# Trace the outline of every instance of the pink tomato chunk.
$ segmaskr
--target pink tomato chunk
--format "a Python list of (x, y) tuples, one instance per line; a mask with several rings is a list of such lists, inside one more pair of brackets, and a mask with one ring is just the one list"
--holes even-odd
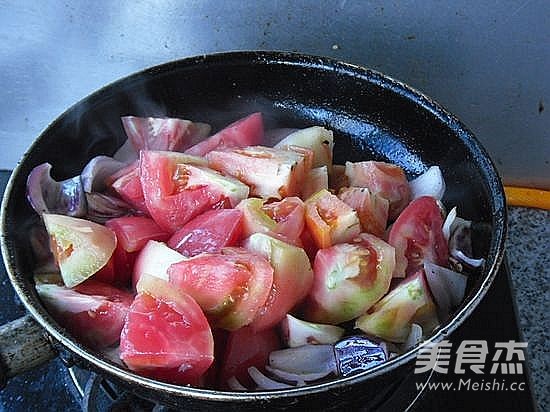
[(265, 258), (241, 248), (224, 248), (221, 253), (209, 254), (204, 253), (172, 265), (168, 270), (170, 283), (193, 297), (205, 312), (213, 324), (217, 327), (232, 331), (251, 323), (259, 309), (264, 305), (269, 295), (273, 280), (273, 269)]
[(72, 289), (54, 284), (37, 284), (36, 289), (41, 299), (55, 319), (80, 341), (94, 349), (100, 349), (108, 347), (114, 344), (119, 340), (124, 321), (133, 298), (130, 293), (113, 287), (107, 284), (90, 279)]
[[(212, 364), (214, 355), (212, 333), (208, 322), (198, 304), (188, 295), (180, 291), (175, 291), (162, 279), (153, 279), (153, 284), (145, 287), (156, 291), (139, 291), (130, 308), (121, 334), (120, 353), (121, 358), (130, 369), (142, 375), (174, 384), (198, 384), (202, 376)], [(157, 286), (157, 281), (162, 286)]]
[(264, 134), (263, 118), (260, 112), (252, 114), (229, 125), (214, 135), (208, 138), (186, 150), (186, 153), (196, 156), (203, 156), (214, 150), (220, 150), (228, 148), (243, 147), (261, 144)]
[(411, 192), (409, 184), (402, 168), (396, 165), (383, 162), (371, 161), (365, 161), (356, 163), (346, 162), (345, 173), (349, 180), (349, 186), (369, 188), (370, 192), (388, 200), (389, 202), (389, 219), (394, 220), (410, 201), (411, 197)]
[(242, 229), (242, 212), (237, 209), (221, 209), (207, 211), (191, 220), (179, 230), (173, 234), (167, 242), (168, 246), (179, 252), (185, 256), (190, 257), (206, 252), (211, 253), (220, 252), (223, 247), (230, 246), (236, 246), (241, 239)]

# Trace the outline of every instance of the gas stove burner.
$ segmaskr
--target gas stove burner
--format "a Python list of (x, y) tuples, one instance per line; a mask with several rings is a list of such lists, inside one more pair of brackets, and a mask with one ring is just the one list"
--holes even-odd
[(105, 411), (116, 412), (169, 412), (172, 410), (167, 407), (141, 398), (132, 393), (125, 390), (104, 377), (103, 376), (76, 366), (68, 367), (68, 373), (73, 389), (77, 401), (80, 405), (83, 412), (101, 412)]
[[(69, 384), (77, 402), (81, 407), (82, 412), (101, 412), (105, 411), (116, 412), (173, 412), (171, 408), (139, 397), (115, 384), (101, 375), (76, 366), (67, 367)], [(418, 392), (409, 390), (415, 387), (411, 380), (423, 382), (423, 387), (427, 387), (427, 382), (431, 379), (432, 373), (421, 376), (411, 374), (401, 379), (388, 386), (384, 392), (379, 394), (379, 400), (374, 408), (378, 411), (392, 411), (397, 410), (414, 411), (423, 395), (423, 391)]]

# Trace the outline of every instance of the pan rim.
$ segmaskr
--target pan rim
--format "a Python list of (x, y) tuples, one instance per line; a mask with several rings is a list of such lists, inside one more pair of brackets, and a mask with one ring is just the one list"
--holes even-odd
[[(128, 383), (177, 396), (212, 401), (234, 401), (253, 402), (269, 400), (274, 397), (285, 398), (309, 395), (361, 383), (393, 370), (412, 361), (421, 348), (444, 339), (461, 325), (477, 307), (486, 294), (493, 282), (504, 257), (504, 247), (507, 230), (507, 215), (503, 188), (495, 166), (485, 149), (461, 121), (430, 97), (408, 85), (382, 73), (359, 65), (344, 62), (331, 58), (284, 51), (258, 51), (251, 50), (225, 52), (194, 56), (167, 62), (136, 72), (107, 84), (77, 102), (51, 122), (40, 134), (22, 157), (9, 179), (2, 202), (0, 216), (2, 230), (1, 241), (2, 255), (10, 281), (28, 311), (52, 337), (67, 349), (102, 371)], [(25, 291), (17, 269), (10, 255), (10, 240), (7, 235), (8, 217), (7, 206), (16, 179), (28, 156), (57, 123), (76, 107), (87, 101), (100, 97), (107, 91), (116, 86), (129, 85), (144, 75), (155, 75), (178, 68), (212, 64), (252, 64), (306, 66), (322, 70), (339, 71), (344, 74), (375, 84), (414, 101), (453, 130), (454, 134), (468, 146), (468, 150), (475, 149), (482, 174), (492, 194), (490, 206), (493, 217), (492, 241), (489, 250), (490, 263), (485, 278), (479, 288), (446, 325), (419, 346), (396, 358), (359, 374), (345, 378), (335, 379), (329, 382), (290, 389), (272, 391), (242, 392), (220, 391), (168, 384), (143, 377), (100, 357), (81, 345), (57, 327), (53, 320)]]

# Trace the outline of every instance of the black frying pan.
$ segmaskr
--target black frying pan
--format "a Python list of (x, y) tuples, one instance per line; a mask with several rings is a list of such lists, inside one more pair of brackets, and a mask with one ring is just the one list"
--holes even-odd
[[(441, 167), (447, 183), (446, 204), (458, 206), (461, 216), (484, 223), (487, 228), (476, 244), (477, 253), (485, 256), (488, 262), (481, 275), (475, 277), (465, 300), (451, 319), (435, 331), (430, 341), (441, 340), (454, 330), (474, 311), (495, 277), (503, 256), (506, 227), (505, 201), (500, 180), (491, 161), (476, 139), (455, 117), (429, 98), (401, 83), (374, 71), (324, 58), (277, 52), (236, 52), (188, 58), (149, 69), (113, 83), (84, 99), (55, 120), (30, 148), (12, 175), (2, 203), (2, 251), (8, 274), (18, 295), (41, 328), (59, 349), (70, 354), (78, 361), (140, 394), (175, 406), (202, 410), (216, 407), (225, 409), (264, 408), (340, 408), (344, 405), (378, 406), (410, 374), (418, 348), (359, 375), (322, 384), (289, 390), (270, 392), (236, 393), (196, 389), (157, 382), (132, 373), (79, 344), (48, 314), (35, 293), (31, 275), (34, 264), (25, 229), (34, 215), (25, 198), (25, 180), (33, 167), (46, 161), (51, 163), (57, 179), (67, 178), (77, 174), (91, 157), (100, 154), (111, 154), (123, 143), (125, 136), (120, 120), (121, 115), (182, 117), (211, 123), (215, 130), (253, 111), (263, 111), (267, 128), (322, 125), (335, 131), (335, 163), (373, 159), (388, 161), (402, 166), (411, 177), (435, 164)], [(44, 344), (42, 354), (50, 345)]]

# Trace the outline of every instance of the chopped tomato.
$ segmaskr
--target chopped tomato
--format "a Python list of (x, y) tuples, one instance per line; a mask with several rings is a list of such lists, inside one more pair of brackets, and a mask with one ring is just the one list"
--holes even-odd
[(262, 114), (258, 112), (237, 121), (231, 124), (214, 135), (186, 150), (186, 153), (197, 156), (203, 156), (214, 150), (221, 150), (226, 148), (245, 147), (259, 144), (263, 141), (264, 130)]
[(169, 238), (170, 234), (159, 227), (152, 219), (146, 217), (130, 216), (110, 219), (104, 225), (114, 231), (117, 237), (118, 244), (127, 252), (135, 252), (141, 250), (149, 240), (165, 241)]
[(402, 212), (394, 223), (390, 231), (388, 241), (396, 250), (396, 255), (404, 255), (407, 262), (405, 273), (410, 275), (423, 268), (424, 261), (428, 261), (441, 266), (447, 266), (449, 255), (448, 245), (442, 232), (443, 219), (435, 198), (425, 196), (414, 200)]
[(211, 167), (227, 175), (233, 176), (250, 186), (250, 195), (268, 199), (281, 199), (285, 197), (299, 195), (301, 190), (300, 185), (308, 171), (308, 165), (311, 165), (311, 151), (304, 150), (289, 150), (277, 149), (260, 146), (250, 146), (245, 148), (231, 149), (221, 151), (217, 150), (209, 152), (206, 156)]
[(192, 297), (170, 286), (166, 281), (145, 274), (138, 285), (138, 293), (129, 310), (120, 338), (120, 357), (129, 368), (142, 375), (174, 384), (196, 384), (213, 362), (213, 339), (210, 327), (201, 309)]
[(336, 324), (351, 320), (362, 314), (386, 294), (389, 288), (395, 264), (394, 248), (383, 241), (370, 234), (361, 234), (356, 244), (339, 244), (326, 249), (319, 250), (314, 260), (314, 280), (305, 310), (307, 319), (314, 322)]
[(290, 134), (274, 146), (276, 148), (290, 148), (295, 146), (307, 148), (313, 151), (313, 167), (322, 167), (320, 166), (332, 167), (332, 160), (334, 143), (333, 132), (322, 127), (316, 126), (306, 128), (304, 129), (298, 130)]
[(248, 187), (235, 179), (223, 176), (216, 172), (200, 166), (204, 164), (204, 160), (185, 154), (173, 152), (141, 151), (140, 156), (140, 174), (141, 182), (147, 207), (154, 220), (164, 229), (173, 233), (193, 218), (208, 210), (236, 205), (240, 200), (248, 196)]
[(313, 168), (306, 176), (304, 180), (301, 192), (303, 200), (310, 197), (314, 194), (323, 189), (328, 190), (328, 180), (329, 182), (328, 170), (326, 166), (321, 167)]
[(295, 245), (300, 245), (300, 236), (303, 230), (305, 224), (304, 219), (304, 203), (298, 197), (288, 197), (278, 202), (267, 203), (261, 199), (257, 198), (248, 198), (240, 202), (237, 208), (243, 212), (243, 237), (247, 237), (255, 233), (265, 233), (277, 238)]
[(148, 214), (148, 210), (145, 201), (141, 184), (139, 168), (139, 160), (135, 162), (116, 173), (110, 177), (112, 189), (126, 202), (138, 211)]
[(272, 352), (281, 348), (280, 338), (274, 329), (268, 329), (261, 331), (255, 331), (249, 327), (243, 327), (229, 334), (225, 348), (225, 353), (222, 360), (221, 370), (218, 379), (220, 388), (228, 389), (227, 381), (234, 376), (241, 384), (250, 387), (255, 386), (248, 373), (248, 368), (254, 366), (263, 371), (268, 362), (269, 354)]
[(307, 227), (317, 246), (320, 249), (329, 247), (334, 244), (343, 243), (351, 240), (360, 233), (361, 228), (357, 212), (345, 203), (341, 201), (338, 197), (323, 189), (305, 201), (306, 212), (305, 219)]
[(357, 211), (357, 212), (363, 231), (373, 234), (379, 237), (383, 237), (387, 225), (389, 201), (371, 192), (366, 188), (348, 187), (340, 190), (338, 197), (345, 203)]
[(356, 163), (346, 162), (345, 173), (349, 180), (349, 186), (358, 187), (366, 187), (373, 193), (389, 201), (389, 219), (394, 220), (410, 201), (411, 197), (410, 187), (402, 168), (396, 165), (383, 162), (371, 161), (365, 161)]
[(221, 209), (207, 211), (191, 220), (179, 230), (173, 234), (167, 243), (169, 247), (173, 248), (185, 256), (190, 257), (194, 256), (200, 253), (207, 252), (211, 253), (220, 252), (223, 247), (230, 246), (236, 246), (241, 239), (243, 227), (243, 213), (237, 209)]
[(132, 280), (132, 285), (135, 290), (141, 277), (145, 274), (157, 277), (168, 281), (168, 268), (174, 263), (180, 262), (186, 258), (183, 255), (167, 246), (166, 244), (152, 240), (150, 240), (137, 256), (133, 269)]
[(112, 345), (118, 341), (127, 312), (134, 297), (130, 293), (113, 287), (107, 284), (90, 279), (72, 289), (53, 284), (37, 284), (36, 289), (41, 299), (55, 319), (80, 341), (94, 349), (101, 349)]
[[(127, 286), (132, 276), (133, 266), (139, 252), (146, 244), (149, 240), (166, 241), (171, 234), (161, 229), (152, 219), (141, 216), (128, 216), (108, 220), (104, 225), (115, 233), (117, 238), (117, 245), (109, 264), (93, 277), (98, 280), (103, 280), (114, 285)], [(105, 269), (112, 266), (112, 274), (109, 281), (109, 272)]]
[(86, 220), (63, 215), (49, 214), (44, 213), (42, 217), (49, 236), (52, 252), (59, 267), (66, 287), (73, 287), (89, 278), (104, 267), (109, 261), (116, 247), (117, 242), (116, 235), (109, 229), (102, 225)]
[(251, 323), (259, 309), (264, 305), (269, 295), (273, 280), (273, 269), (265, 258), (241, 248), (224, 248), (221, 253), (211, 254), (201, 254), (174, 264), (168, 270), (170, 283), (189, 294), (195, 299), (215, 326), (232, 331)]
[(191, 146), (206, 137), (210, 131), (210, 126), (203, 123), (195, 123), (188, 120), (173, 118), (162, 118), (126, 116), (121, 118), (124, 129), (128, 137), (136, 151), (145, 150), (156, 150), (181, 151)]
[(259, 310), (250, 326), (255, 330), (263, 330), (274, 326), (278, 323), (296, 306), (306, 297), (310, 290), (313, 280), (313, 273), (308, 256), (303, 249), (261, 233), (256, 233), (246, 240), (244, 246), (249, 250), (266, 258), (273, 268), (273, 283), (267, 301)]
[(377, 303), (365, 314), (356, 320), (356, 326), (368, 334), (393, 342), (400, 343), (404, 342), (409, 334), (413, 322), (421, 325), (424, 333), (429, 334), (438, 323), (435, 305), (431, 297), (423, 272), (421, 271), (404, 280)]

